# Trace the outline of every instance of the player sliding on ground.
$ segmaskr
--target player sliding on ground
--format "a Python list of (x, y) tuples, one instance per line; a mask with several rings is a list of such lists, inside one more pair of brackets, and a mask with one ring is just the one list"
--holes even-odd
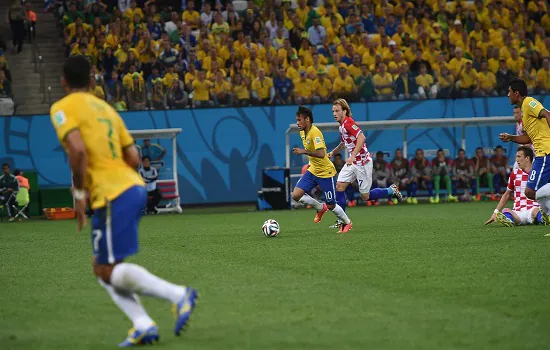
[(197, 299), (197, 291), (193, 288), (172, 284), (154, 275), (139, 265), (124, 262), (124, 259), (138, 252), (138, 224), (147, 200), (147, 193), (142, 179), (136, 170), (140, 160), (132, 138), (118, 113), (108, 104), (89, 93), (90, 77), (90, 64), (84, 56), (72, 56), (64, 63), (62, 84), (68, 95), (51, 107), (51, 120), (61, 143), (68, 154), (73, 175), (75, 207), (78, 232), (86, 225), (85, 209), (88, 201), (94, 212), (92, 224), (93, 269), (99, 283), (108, 293), (114, 302), (134, 324), (126, 339), (118, 346), (129, 347), (159, 341), (158, 328), (141, 304), (138, 294), (156, 297), (173, 303), (176, 319), (174, 331), (178, 336), (189, 320)]
[(536, 153), (525, 191), (525, 196), (532, 201), (537, 200), (540, 205), (544, 222), (547, 223), (550, 221), (548, 215), (550, 212), (550, 123), (550, 112), (537, 100), (532, 97), (527, 96), (527, 84), (522, 78), (516, 78), (510, 83), (508, 95), (511, 104), (520, 107), (522, 112), (522, 121), (525, 135), (511, 135), (506, 133), (502, 133), (498, 136), (502, 141), (507, 142), (511, 141), (520, 144), (527, 144), (532, 143)]
[(337, 154), (345, 147), (348, 152), (348, 157), (345, 164), (339, 173), (336, 188), (336, 202), (345, 210), (347, 201), (345, 193), (347, 187), (353, 182), (357, 180), (361, 197), (365, 203), (369, 200), (376, 200), (390, 196), (402, 201), (402, 195), (397, 185), (394, 184), (386, 188), (378, 188), (371, 190), (373, 170), (373, 165), (371, 156), (366, 145), (366, 137), (353, 119), (351, 109), (349, 105), (345, 99), (339, 99), (333, 102), (332, 110), (334, 119), (340, 124), (339, 128), (341, 139), (340, 144), (328, 155), (331, 159), (333, 154)]
[[(296, 120), (304, 148), (294, 148), (293, 153), (297, 155), (304, 154), (308, 156), (310, 166), (299, 180), (294, 189), (292, 195), (293, 199), (307, 205), (310, 205), (318, 211), (313, 221), (318, 224), (327, 210), (329, 209), (343, 222), (338, 233), (344, 233), (349, 231), (352, 227), (352, 223), (344, 211), (336, 202), (336, 195), (335, 191), (336, 183), (336, 170), (333, 164), (327, 156), (324, 138), (321, 132), (313, 123), (313, 116), (312, 111), (308, 108), (300, 106), (296, 113)], [(322, 203), (312, 198), (309, 194), (316, 185), (320, 187), (324, 194), (326, 203)]]
[[(516, 156), (516, 161), (518, 168), (514, 169), (511, 174), (508, 181), (507, 189), (500, 200), (490, 219), (485, 223), (486, 225), (496, 221), (505, 226), (510, 227), (518, 225), (526, 225), (535, 223), (540, 224), (546, 224), (539, 209), (539, 204), (535, 201), (528, 199), (525, 195), (525, 191), (527, 184), (530, 171), (531, 171), (534, 154), (530, 147), (520, 146), (517, 151)], [(514, 194), (514, 203), (513, 210), (504, 207), (509, 199)]]

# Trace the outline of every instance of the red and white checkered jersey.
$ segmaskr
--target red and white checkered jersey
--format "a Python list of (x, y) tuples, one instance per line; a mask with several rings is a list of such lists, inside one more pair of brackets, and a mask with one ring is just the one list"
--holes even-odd
[(514, 193), (514, 203), (513, 210), (518, 211), (528, 210), (534, 207), (539, 207), (539, 205), (536, 201), (528, 199), (525, 195), (525, 190), (527, 186), (528, 178), (529, 174), (518, 168), (515, 168), (510, 175), (507, 188)]
[[(359, 127), (351, 117), (346, 117), (343, 122), (339, 127), (341, 138), (344, 143), (347, 149), (349, 157), (356, 146), (357, 136), (362, 132)], [(359, 152), (356, 156), (353, 163), (357, 165), (363, 165), (367, 163), (372, 160), (369, 152), (365, 143)]]

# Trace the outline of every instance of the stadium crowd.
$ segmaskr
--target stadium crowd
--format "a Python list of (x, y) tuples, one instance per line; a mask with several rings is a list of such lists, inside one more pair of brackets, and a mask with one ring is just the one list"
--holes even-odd
[(545, 37), (550, 28), (547, 1), (494, 0), (490, 1), (400, 0), (355, 0), (258, 0), (254, 1), (106, 0), (91, 1), (77, 0), (69, 3), (65, 1), (54, 10), (61, 22), (68, 55), (86, 55), (94, 66), (93, 93), (109, 101), (120, 110), (166, 109), (170, 108), (305, 103), (325, 102), (336, 96), (355, 101), (443, 98), (506, 95), (509, 80), (518, 75), (528, 82), (530, 91), (543, 94), (550, 90), (550, 38)]
[[(491, 200), (498, 200), (505, 189), (512, 168), (509, 164), (509, 159), (505, 154), (503, 147), (499, 145), (492, 150), (493, 155), (489, 157), (485, 149), (478, 147), (473, 158), (468, 159), (464, 150), (460, 149), (455, 159), (451, 158), (441, 149), (437, 150), (435, 158), (429, 160), (424, 154), (424, 150), (420, 149), (416, 150), (414, 158), (409, 159), (405, 158), (401, 149), (397, 149), (390, 161), (386, 160), (384, 152), (378, 151), (373, 159), (373, 188), (385, 188), (392, 184), (397, 184), (403, 192), (408, 204), (418, 204), (419, 190), (425, 190), (423, 196), (428, 195), (430, 203), (440, 203), (440, 188), (445, 188), (447, 201), (478, 201), (482, 199), (481, 189), (488, 190), (487, 198)], [(354, 206), (358, 203), (354, 200), (357, 188), (349, 185), (346, 193), (350, 206)], [(336, 154), (332, 160), (338, 172), (346, 163), (340, 154)], [(388, 204), (398, 204), (396, 199), (388, 198)], [(367, 205), (379, 205), (379, 201), (368, 201)]]

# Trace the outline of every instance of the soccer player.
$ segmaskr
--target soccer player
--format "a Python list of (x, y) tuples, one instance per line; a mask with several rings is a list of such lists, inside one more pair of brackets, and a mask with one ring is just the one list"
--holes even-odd
[(345, 165), (339, 173), (336, 189), (337, 201), (340, 206), (345, 205), (346, 201), (345, 194), (346, 188), (353, 182), (357, 180), (361, 197), (366, 204), (370, 200), (377, 200), (384, 197), (392, 196), (401, 200), (402, 196), (397, 186), (393, 185), (385, 188), (376, 188), (371, 190), (373, 170), (372, 159), (365, 143), (366, 138), (359, 127), (352, 118), (352, 113), (350, 107), (345, 99), (339, 99), (333, 102), (332, 110), (334, 118), (340, 125), (339, 129), (342, 141), (329, 155), (340, 152), (342, 148), (346, 148), (348, 152), (348, 157)]
[(516, 78), (510, 82), (508, 96), (512, 105), (520, 106), (522, 113), (522, 119), (525, 135), (512, 135), (505, 133), (499, 134), (500, 139), (505, 142), (511, 141), (520, 144), (527, 144), (532, 143), (536, 154), (529, 177), (525, 194), (528, 199), (537, 200), (541, 206), (544, 216), (545, 222), (548, 222), (546, 215), (550, 213), (550, 166), (546, 165), (550, 163), (550, 113), (539, 101), (532, 97), (527, 96), (527, 85), (524, 79)]
[[(340, 227), (339, 233), (347, 233), (352, 227), (352, 223), (341, 206), (336, 201), (336, 170), (326, 151), (326, 147), (323, 135), (319, 129), (313, 123), (313, 115), (311, 109), (300, 105), (296, 113), (296, 120), (304, 148), (293, 148), (293, 153), (297, 155), (306, 154), (309, 160), (310, 166), (299, 180), (294, 189), (292, 195), (293, 199), (316, 209), (317, 213), (314, 219), (315, 224), (321, 222), (323, 216), (328, 209), (332, 211), (342, 223)], [(322, 203), (314, 199), (308, 194), (316, 185), (320, 187), (324, 194), (326, 203)]]
[[(514, 169), (509, 177), (507, 189), (501, 198), (491, 217), (485, 224), (489, 224), (495, 221), (497, 221), (503, 225), (509, 227), (519, 225), (525, 225), (534, 223), (541, 224), (546, 224), (543, 219), (537, 202), (529, 199), (525, 195), (525, 191), (532, 166), (534, 155), (533, 151), (528, 146), (520, 146), (517, 151), (516, 158), (519, 168)], [(514, 203), (513, 210), (504, 207), (512, 194), (514, 195)]]
[(504, 150), (502, 146), (499, 145), (495, 147), (495, 152), (494, 156), (490, 158), (491, 163), (492, 171), (494, 178), (493, 182), (494, 184), (495, 192), (498, 196), (500, 193), (502, 183), (506, 181), (507, 173), (509, 165), (509, 161), (508, 157), (504, 156)]
[[(391, 182), (398, 185), (399, 190), (408, 189), (410, 181), (409, 173), (410, 174), (408, 159), (404, 158), (402, 150), (398, 148), (396, 149), (394, 155), (394, 159), (390, 163), (391, 170), (390, 179)], [(394, 204), (397, 204), (397, 199), (393, 199)], [(407, 192), (407, 199), (411, 193)]]
[(432, 197), (433, 195), (433, 185), (432, 181), (431, 176), (432, 169), (429, 161), (424, 157), (424, 153), (422, 149), (417, 149), (416, 151), (415, 158), (412, 159), (410, 163), (411, 176), (411, 180), (409, 186), (409, 192), (410, 196), (407, 197), (407, 203), (417, 204), (418, 202), (416, 197), (418, 188), (424, 184), (424, 185), (428, 191), (429, 196)]
[(459, 149), (457, 158), (453, 161), (452, 175), (453, 196), (457, 196), (457, 189), (459, 185), (465, 189), (465, 194), (464, 198), (469, 198), (468, 190), (471, 189), (471, 193), (474, 194), (476, 193), (476, 183), (474, 173), (474, 169), (472, 164), (467, 158), (464, 149)]
[(90, 64), (84, 56), (72, 56), (64, 63), (62, 84), (68, 95), (51, 106), (51, 120), (60, 141), (67, 153), (73, 175), (75, 207), (78, 232), (86, 225), (85, 209), (88, 201), (94, 212), (92, 222), (93, 269), (99, 283), (108, 293), (114, 302), (133, 323), (133, 327), (119, 347), (129, 347), (159, 341), (158, 328), (141, 304), (138, 294), (156, 297), (173, 303), (176, 315), (175, 334), (179, 335), (183, 328), (188, 322), (198, 297), (196, 289), (170, 283), (154, 275), (139, 265), (125, 262), (124, 259), (138, 252), (138, 227), (142, 211), (147, 201), (147, 195), (143, 181), (135, 169), (140, 161), (132, 138), (118, 113), (107, 103), (88, 93), (90, 78)]
[(451, 171), (451, 167), (452, 165), (451, 160), (446, 157), (444, 152), (442, 149), (438, 149), (437, 154), (432, 163), (432, 179), (434, 186), (435, 197), (430, 197), (430, 203), (439, 203), (440, 201), (439, 195), (440, 187), (442, 180), (444, 181), (446, 188), (448, 201), (457, 201), (457, 198), (452, 194)]

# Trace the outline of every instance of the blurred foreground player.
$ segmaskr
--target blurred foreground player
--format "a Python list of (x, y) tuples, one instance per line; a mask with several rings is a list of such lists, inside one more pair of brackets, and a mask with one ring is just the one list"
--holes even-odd
[[(336, 201), (336, 169), (326, 153), (326, 147), (323, 135), (319, 129), (313, 123), (313, 115), (311, 110), (306, 107), (300, 106), (296, 113), (296, 121), (300, 134), (304, 148), (294, 148), (293, 153), (297, 155), (306, 154), (308, 157), (310, 166), (299, 180), (294, 189), (292, 195), (293, 199), (316, 209), (317, 213), (314, 219), (315, 223), (320, 223), (324, 214), (329, 208), (342, 222), (339, 233), (344, 233), (349, 231), (352, 227), (352, 223), (344, 211)], [(313, 199), (309, 194), (318, 185), (324, 193), (326, 204)]]
[(183, 328), (188, 322), (198, 297), (195, 289), (173, 284), (159, 278), (138, 265), (124, 262), (124, 259), (138, 252), (138, 225), (147, 197), (143, 181), (135, 170), (140, 161), (133, 140), (117, 112), (108, 104), (89, 93), (90, 65), (85, 56), (72, 56), (64, 63), (62, 84), (68, 95), (51, 106), (51, 120), (60, 141), (68, 155), (73, 174), (75, 206), (78, 232), (86, 223), (85, 210), (88, 198), (94, 213), (92, 221), (92, 242), (94, 257), (93, 268), (99, 282), (107, 291), (115, 303), (133, 323), (133, 327), (119, 347), (129, 347), (159, 341), (158, 328), (139, 301), (138, 294), (156, 297), (173, 303), (176, 316), (175, 334), (179, 335)]

